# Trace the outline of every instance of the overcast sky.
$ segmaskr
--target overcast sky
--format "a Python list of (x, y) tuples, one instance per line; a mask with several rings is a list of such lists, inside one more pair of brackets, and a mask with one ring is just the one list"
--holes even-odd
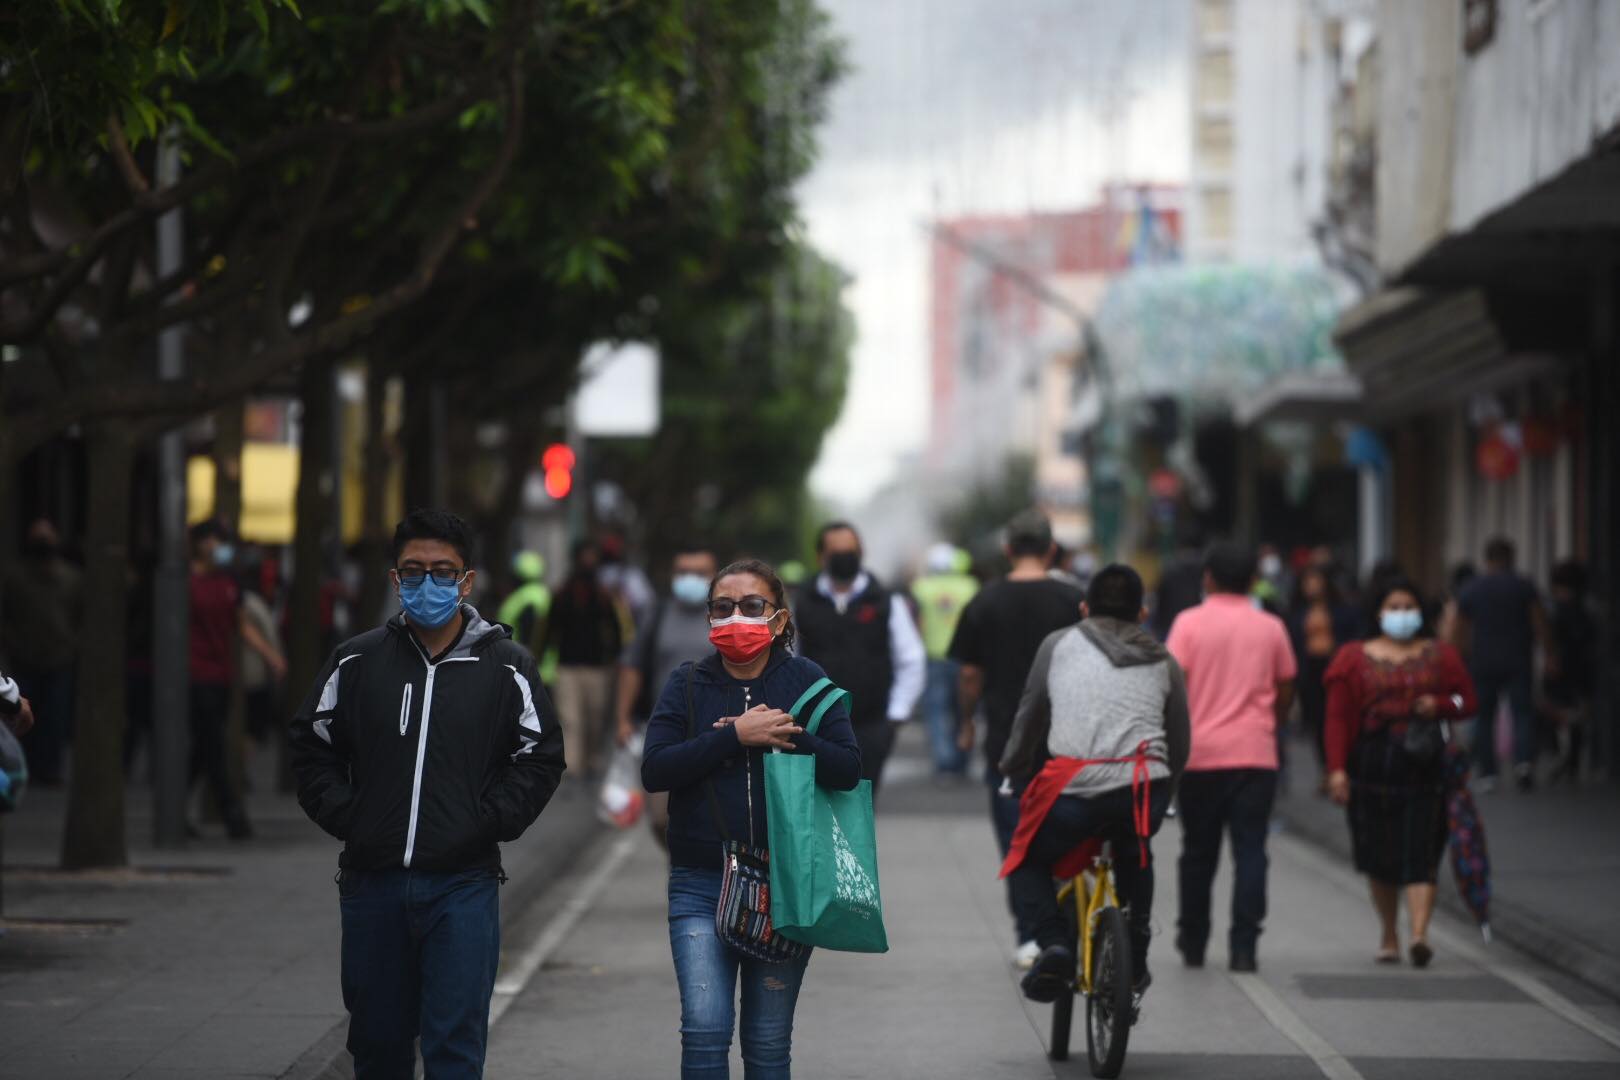
[(1188, 165), (1187, 0), (820, 0), (847, 44), (852, 70), (835, 92), (818, 165), (800, 191), (811, 240), (854, 277), (846, 297), (859, 325), (851, 384), (842, 417), (830, 434), (811, 482), (816, 492), (844, 503), (857, 503), (893, 476), (899, 460), (925, 443), (928, 414), (928, 247), (923, 225), (935, 216), (1080, 208), (1094, 201), (1100, 187), (1110, 180), (1184, 181)]

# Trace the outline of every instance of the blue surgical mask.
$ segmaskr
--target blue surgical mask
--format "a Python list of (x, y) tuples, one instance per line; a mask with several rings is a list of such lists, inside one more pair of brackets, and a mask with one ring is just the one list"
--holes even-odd
[(400, 585), (399, 594), (405, 615), (414, 626), (424, 629), (436, 629), (448, 623), (458, 610), (460, 602), (460, 583), (444, 585), (437, 583), (429, 574), (419, 586)]
[(1422, 627), (1423, 619), (1422, 613), (1414, 608), (1404, 610), (1386, 611), (1380, 612), (1380, 628), (1385, 635), (1397, 641), (1405, 641), (1414, 637)]
[(233, 564), (235, 556), (235, 549), (233, 544), (222, 542), (216, 545), (213, 555), (215, 565), (221, 567), (228, 567)]
[(709, 581), (701, 575), (689, 573), (675, 575), (672, 581), (671, 591), (676, 600), (688, 606), (695, 607), (703, 605), (708, 597)]

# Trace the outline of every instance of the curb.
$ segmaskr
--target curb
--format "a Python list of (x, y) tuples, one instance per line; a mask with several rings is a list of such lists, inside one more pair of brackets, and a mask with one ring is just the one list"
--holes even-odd
[[(1570, 977), (1611, 1000), (1620, 1000), (1620, 959), (1594, 949), (1590, 943), (1560, 934), (1532, 910), (1494, 895), (1491, 900), (1491, 935), (1526, 957)], [(1331, 828), (1317, 815), (1295, 809), (1295, 798), (1278, 800), (1276, 813), (1288, 832), (1348, 862), (1352, 857), (1348, 829), (1336, 815)], [(1475, 918), (1454, 890), (1443, 882), (1437, 892), (1438, 907), (1472, 925)]]
[[(576, 863), (592, 842), (603, 833), (612, 831), (595, 817), (595, 799), (593, 790), (586, 806), (587, 817), (583, 826), (555, 839), (551, 856), (535, 859), (521, 876), (511, 875), (503, 889), (501, 909), (501, 930), (504, 937), (540, 897)], [(346, 1048), (348, 1021), (345, 1017), (308, 1048), (285, 1070), (278, 1075), (277, 1080), (353, 1080), (353, 1065)]]

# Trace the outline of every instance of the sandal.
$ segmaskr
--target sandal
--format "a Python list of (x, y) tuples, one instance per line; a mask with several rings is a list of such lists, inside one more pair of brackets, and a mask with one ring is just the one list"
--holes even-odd
[(1394, 949), (1380, 950), (1375, 957), (1375, 962), (1381, 965), (1397, 965), (1401, 963), (1401, 958), (1398, 948)]
[(1424, 941), (1419, 940), (1412, 943), (1409, 950), (1412, 963), (1417, 968), (1426, 968), (1434, 956), (1432, 948)]

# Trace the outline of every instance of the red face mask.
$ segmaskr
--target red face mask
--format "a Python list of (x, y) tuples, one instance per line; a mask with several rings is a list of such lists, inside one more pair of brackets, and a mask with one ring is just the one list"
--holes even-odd
[(770, 647), (774, 639), (770, 626), (771, 617), (750, 618), (742, 615), (735, 615), (730, 618), (712, 625), (709, 639), (724, 659), (738, 666), (744, 666), (755, 660)]

